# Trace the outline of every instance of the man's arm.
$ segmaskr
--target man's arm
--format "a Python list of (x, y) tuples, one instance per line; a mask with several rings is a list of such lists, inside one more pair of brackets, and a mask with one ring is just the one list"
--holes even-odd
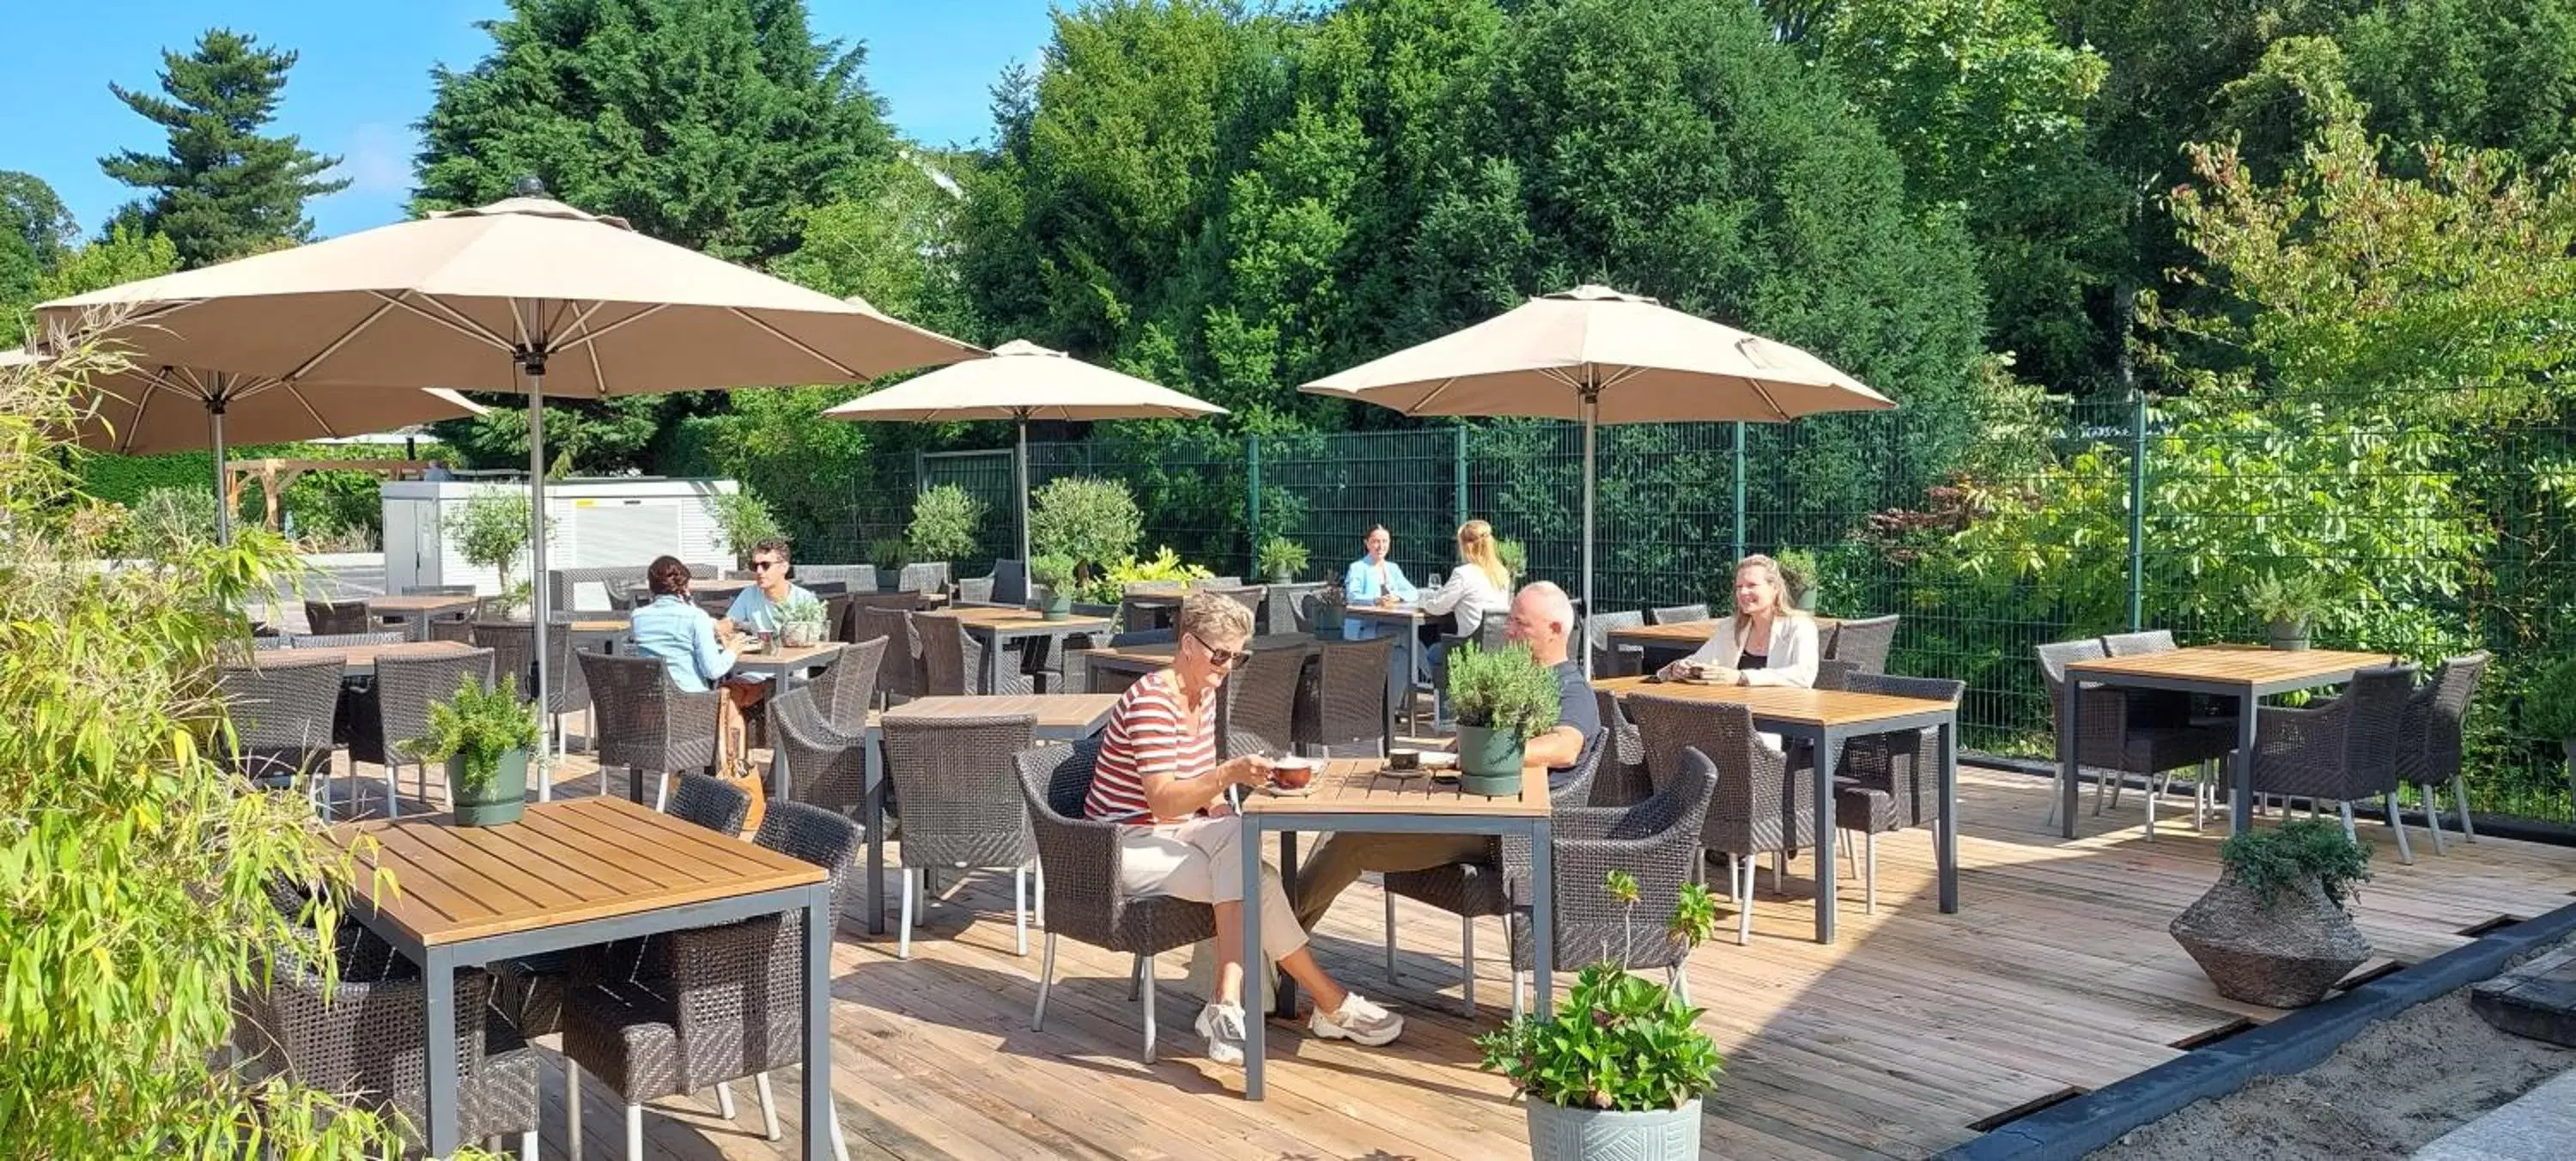
[(1552, 768), (1560, 768), (1572, 765), (1581, 755), (1585, 741), (1585, 735), (1574, 726), (1561, 724), (1527, 743), (1524, 750), (1524, 762)]

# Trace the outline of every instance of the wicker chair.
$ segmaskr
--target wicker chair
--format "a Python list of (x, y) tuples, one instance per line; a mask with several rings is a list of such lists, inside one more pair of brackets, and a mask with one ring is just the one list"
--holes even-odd
[(2254, 793), (2338, 802), (2346, 834), (2357, 841), (2352, 802), (2383, 795), (2394, 824), (2399, 745), (2418, 670), (2410, 664), (2357, 670), (2342, 695), (2308, 709), (2265, 706), (2258, 709), (2251, 776)]
[[(386, 769), (387, 816), (399, 818), (398, 769), (409, 756), (404, 747), (428, 733), (429, 706), (453, 697), (462, 683), (471, 681), (490, 686), (494, 656), (489, 649), (477, 649), (469, 653), (430, 657), (379, 657), (375, 664), (374, 697), (358, 699), (350, 733), (351, 760), (377, 763)], [(423, 800), (428, 796), (429, 780), (427, 764), (418, 762)]]
[(289, 648), (323, 649), (401, 644), (409, 640), (402, 631), (370, 631), (340, 634), (314, 634), (298, 635), (288, 638)]
[[(2401, 783), (2417, 786), (2424, 797), (2424, 809), (2437, 854), (2446, 854), (2442, 835), (2439, 793), (2445, 783), (2449, 785), (2464, 838), (2473, 843), (2476, 837), (2467, 807), (2462, 769), (2464, 721), (2491, 655), (2480, 652), (2447, 659), (2410, 698), (2397, 747), (2397, 777)], [(2392, 825), (2397, 826), (2401, 855), (2411, 862), (2402, 824), (2397, 824), (2392, 810)]]
[(991, 573), (984, 577), (959, 581), (960, 599), (964, 601), (1019, 607), (1026, 606), (1030, 597), (1027, 561), (1014, 559), (995, 559)]
[(919, 638), (924, 679), (923, 694), (930, 696), (953, 696), (983, 694), (1025, 694), (1031, 692), (1026, 678), (1014, 664), (996, 664), (997, 688), (983, 689), (986, 647), (980, 639), (966, 631), (961, 620), (952, 614), (912, 613), (912, 624)]
[(693, 773), (684, 773), (679, 776), (665, 806), (665, 813), (730, 837), (739, 837), (750, 806), (750, 793), (721, 779)]
[[(1633, 924), (1634, 916), (1672, 916), (1684, 885), (1696, 880), (1701, 866), (1701, 827), (1716, 793), (1718, 773), (1708, 757), (1685, 750), (1679, 774), (1650, 800), (1628, 807), (1552, 810), (1551, 846), (1555, 967), (1609, 960), (1629, 969), (1663, 968), (1674, 995), (1688, 1005), (1687, 945), (1666, 938), (1656, 923)], [(1522, 903), (1508, 913), (1515, 1019), (1524, 1011), (1523, 991), (1535, 944), (1528, 904)], [(1504, 867), (1515, 896), (1527, 896), (1531, 874), (1524, 844), (1506, 842)], [(1633, 910), (1612, 900), (1602, 886), (1611, 870), (1627, 871), (1637, 883), (1639, 895)]]
[(1119, 824), (1086, 819), (1083, 806), (1092, 781), (1100, 743), (1094, 740), (1023, 751), (1015, 760), (1039, 855), (1044, 935), (1040, 981), (1031, 1028), (1041, 1031), (1053, 978), (1057, 939), (1067, 936), (1114, 953), (1136, 956), (1133, 984), (1144, 1005), (1143, 1061), (1153, 1062), (1156, 1036), (1154, 960), (1163, 953), (1214, 937), (1213, 907), (1167, 896), (1129, 896), (1122, 882)]
[(1309, 656), (1301, 641), (1297, 647), (1251, 648), (1251, 655), (1230, 674), (1224, 688), (1224, 735), (1219, 739), (1222, 758), (1255, 754), (1280, 755), (1294, 752), (1297, 703)]
[(304, 604), (308, 634), (329, 635), (362, 634), (374, 631), (375, 626), (364, 601), (327, 601), (305, 600)]
[(616, 597), (625, 589), (645, 585), (644, 568), (637, 566), (570, 568), (549, 569), (548, 574), (550, 609), (560, 612), (579, 609), (580, 585), (599, 585), (606, 595), (608, 607), (615, 608)]
[[(1096, 693), (1120, 693), (1133, 683), (1135, 677), (1126, 670), (1096, 678), (1089, 667), (1087, 659), (1078, 651), (1067, 650), (1065, 689)], [(1160, 629), (1113, 633), (1105, 644), (1110, 648), (1150, 644), (1174, 644), (1177, 640), (1177, 630)]]
[(1210, 582), (1201, 584), (1197, 591), (1225, 597), (1243, 606), (1247, 612), (1253, 614), (1258, 625), (1262, 608), (1267, 596), (1267, 586), (1255, 585), (1230, 585), (1222, 586)]
[(1638, 724), (1646, 747), (1648, 774), (1659, 795), (1683, 773), (1686, 751), (1697, 750), (1716, 766), (1718, 781), (1708, 807), (1702, 838), (1706, 848), (1724, 855), (1729, 862), (1730, 895), (1739, 905), (1739, 944), (1750, 944), (1755, 855), (1774, 854), (1774, 891), (1780, 890), (1786, 851), (1813, 845), (1815, 826), (1812, 799), (1797, 768), (1760, 741), (1749, 710), (1742, 705), (1638, 695), (1626, 699), (1626, 709)]
[(791, 579), (810, 588), (813, 584), (838, 582), (846, 585), (845, 592), (856, 594), (873, 594), (878, 588), (877, 570), (869, 564), (807, 564), (798, 561), (791, 567)]
[(1015, 875), (1015, 950), (1025, 956), (1029, 913), (1028, 872), (1038, 863), (1026, 807), (1016, 789), (1013, 757), (1031, 747), (1036, 719), (1024, 714), (886, 721), (881, 728), (881, 747), (893, 795), (902, 802), (901, 887), (898, 957), (907, 960), (927, 872), (937, 870), (1010, 869)]
[(290, 653), (252, 665), (225, 665), (218, 670), (216, 689), (232, 725), (232, 748), (225, 758), (229, 767), (263, 788), (287, 788), (302, 780), (317, 801), (329, 775), (335, 754), (334, 725), (345, 666), (337, 657), (296, 658)]
[(784, 799), (819, 806), (845, 816), (854, 815), (864, 803), (866, 787), (866, 745), (863, 734), (844, 735), (821, 709), (821, 694), (809, 685), (788, 690), (772, 700), (773, 739), (777, 760), (784, 765), (787, 783)]
[[(1492, 839), (1485, 858), (1415, 871), (1391, 871), (1383, 874), (1385, 918), (1385, 971), (1390, 982), (1396, 978), (1397, 938), (1394, 901), (1401, 896), (1457, 915), (1461, 918), (1464, 1013), (1474, 1017), (1476, 981), (1474, 945), (1475, 918), (1509, 915), (1516, 888), (1527, 883), (1526, 843), (1516, 840)], [(1551, 823), (1585, 807), (1605, 746), (1595, 745), (1562, 785), (1550, 785)], [(1505, 867), (1517, 855), (1520, 878), (1507, 882)]]
[[(559, 755), (568, 748), (568, 732), (564, 727), (564, 716), (591, 709), (591, 696), (584, 670), (576, 663), (577, 643), (573, 633), (558, 628), (548, 634), (549, 678), (547, 713), (553, 724)], [(472, 644), (494, 650), (496, 681), (502, 676), (514, 678), (522, 700), (534, 701), (535, 685), (533, 625), (525, 621), (472, 622)]]
[[(2148, 778), (2147, 838), (2152, 842), (2161, 795), (2170, 788), (2170, 771), (2217, 762), (2235, 751), (2235, 728), (2136, 720), (2129, 715), (2130, 700), (2118, 689), (2088, 686), (2081, 688), (2083, 737), (2077, 740), (2077, 765), (2097, 770), (2097, 810), (2105, 783), (2126, 772)], [(2067, 664), (2107, 656), (2098, 638), (2044, 644), (2037, 647), (2058, 737), (2064, 738), (2068, 713), (2064, 676)], [(2194, 829), (2204, 825), (2213, 780), (2205, 776), (2195, 779)], [(2052, 793), (2050, 818), (2054, 820), (2058, 796)]]
[(1388, 635), (1361, 641), (1318, 641), (1312, 675), (1318, 689), (1311, 703), (1317, 706), (1313, 737), (1299, 740), (1310, 751), (1328, 757), (1381, 757), (1389, 743), (1388, 675), (1395, 639)]
[(1135, 600), (1132, 595), (1140, 591), (1149, 592), (1169, 591), (1178, 586), (1162, 584), (1129, 585), (1128, 596), (1122, 597), (1115, 622), (1122, 633), (1150, 632), (1171, 628), (1173, 609), (1162, 603)]
[(1606, 732), (1601, 744), (1602, 756), (1588, 804), (1594, 806), (1622, 806), (1644, 801), (1653, 795), (1654, 788), (1646, 769), (1645, 747), (1641, 732), (1627, 713), (1620, 699), (1608, 691), (1595, 690), (1597, 708)]
[(1710, 607), (1705, 603), (1674, 606), (1655, 607), (1648, 609), (1648, 623), (1658, 625), (1702, 621), (1710, 618)]
[(1325, 586), (1324, 582), (1270, 584), (1257, 632), (1263, 635), (1311, 635), (1313, 630), (1311, 601)]
[[(2150, 726), (2213, 725), (2224, 723), (2233, 735), (2239, 710), (2235, 698), (2210, 697), (2198, 698), (2182, 692), (2121, 687), (2131, 721)], [(2106, 657), (2118, 658), (2172, 652), (2178, 647), (2172, 633), (2166, 629), (2106, 635), (2101, 639)], [(2110, 788), (2110, 805), (2116, 809), (2122, 787), (2115, 781)]]
[(1642, 671), (1644, 652), (1642, 648), (1630, 645), (1612, 646), (1609, 635), (1617, 629), (1639, 627), (1645, 624), (1644, 613), (1636, 611), (1602, 613), (1582, 619), (1582, 633), (1591, 651), (1592, 673), (1603, 676), (1631, 675)]
[[(596, 748), (600, 771), (600, 793), (607, 794), (609, 768), (622, 765), (630, 771), (630, 797), (640, 801), (643, 770), (662, 774), (711, 768), (716, 763), (720, 695), (713, 691), (685, 692), (675, 687), (660, 659), (605, 654), (577, 653), (598, 722)], [(669, 780), (657, 779), (656, 810), (663, 804)]]
[(1897, 614), (1878, 617), (1841, 621), (1834, 635), (1831, 647), (1823, 652), (1825, 657), (1853, 663), (1856, 673), (1884, 673), (1900, 619)]
[[(805, 933), (802, 911), (670, 933), (668, 954), (647, 955), (640, 977), (625, 981), (595, 975), (597, 964), (575, 966), (576, 978), (603, 980), (574, 989), (565, 1005), (562, 1049), (568, 1063), (566, 1090), (580, 1092), (579, 1070), (588, 1069), (625, 1100), (627, 1157), (642, 1157), (642, 1102), (716, 1087), (721, 1107), (731, 1109), (730, 1081), (754, 1077), (768, 1140), (780, 1138), (769, 1072), (801, 1063)], [(824, 810), (794, 802), (770, 803), (754, 843), (828, 869), (833, 914), (838, 914), (856, 886), (860, 835), (854, 823)], [(837, 1157), (847, 1154), (837, 1115), (827, 1127)]]
[(884, 638), (888, 643), (879, 656), (879, 669), (876, 687), (880, 700), (887, 704), (922, 696), (927, 688), (920, 636), (909, 612), (860, 603), (851, 609), (859, 638)]
[(863, 738), (869, 711), (873, 704), (882, 669), (882, 654), (886, 651), (889, 639), (883, 636), (866, 639), (844, 648), (836, 660), (812, 678), (805, 688), (811, 688), (814, 702), (830, 732), (842, 738), (854, 741)]
[(903, 565), (898, 575), (898, 591), (914, 593), (943, 593), (947, 587), (950, 575), (950, 565), (944, 561)]
[(427, 623), (427, 639), (431, 641), (442, 641), (470, 645), (474, 643), (474, 632), (475, 622), (469, 619), (438, 619)]
[[(1866, 913), (1875, 914), (1876, 837), (1881, 833), (1936, 824), (1946, 806), (1939, 800), (1939, 744), (1936, 730), (1922, 729), (1857, 737), (1843, 744), (1836, 766), (1835, 826), (1862, 836), (1859, 844), (1841, 844), (1862, 871)], [(1958, 680), (1892, 676), (1865, 672), (1849, 675), (1846, 688), (1851, 692), (1947, 702), (1955, 710), (1966, 684)]]

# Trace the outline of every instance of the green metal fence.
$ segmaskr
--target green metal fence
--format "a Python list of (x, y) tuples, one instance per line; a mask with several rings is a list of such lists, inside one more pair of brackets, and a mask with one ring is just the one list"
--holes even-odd
[[(2173, 415), (2136, 401), (2058, 402), (2000, 417), (1915, 411), (1811, 418), (1792, 425), (1678, 424), (1605, 428), (1599, 433), (1595, 595), (1605, 610), (1727, 600), (1732, 561), (1745, 552), (1805, 551), (1817, 557), (1827, 614), (1903, 614), (1892, 669), (1964, 680), (1963, 736), (1975, 748), (2034, 756), (2049, 750), (2048, 707), (2032, 651), (2041, 642), (2136, 628), (2171, 627), (2184, 641), (2261, 640), (2265, 623), (2242, 594), (2255, 574), (2313, 576), (2335, 593), (2317, 626), (2319, 644), (2390, 650), (2424, 662), (2482, 647), (2497, 655), (2471, 723), (2472, 796), (2485, 811), (2567, 818), (2570, 797), (2556, 740), (2525, 737), (2513, 725), (2534, 663), (2566, 650), (2576, 622), (2570, 505), (2576, 502), (2576, 443), (2565, 426), (2520, 427), (2462, 454), (2454, 443), (2419, 445), (2402, 404), (2383, 427), (2326, 423), (2290, 407), (2256, 421)], [(1453, 567), (1452, 532), (1466, 518), (1484, 518), (1528, 548), (1531, 574), (1576, 589), (1580, 580), (1580, 428), (1558, 422), (1497, 421), (1390, 431), (1235, 438), (1178, 425), (1168, 435), (1031, 444), (1031, 481), (1081, 473), (1128, 483), (1146, 517), (1145, 551), (1164, 545), (1221, 573), (1251, 574), (1261, 538), (1284, 535), (1310, 549), (1309, 577), (1338, 573), (1374, 523), (1389, 526), (1396, 560), (1417, 579)], [(992, 504), (984, 559), (960, 565), (970, 574), (1014, 546), (1012, 453), (1007, 449), (917, 457), (914, 487), (956, 482)], [(880, 513), (902, 507), (877, 480), (857, 499)]]

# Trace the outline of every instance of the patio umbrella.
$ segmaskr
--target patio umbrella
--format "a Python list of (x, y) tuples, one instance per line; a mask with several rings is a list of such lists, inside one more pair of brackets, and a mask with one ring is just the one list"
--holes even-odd
[(1531, 300), (1501, 316), (1301, 386), (1301, 390), (1387, 406), (1410, 415), (1511, 416), (1575, 419), (1583, 422), (1582, 515), (1582, 595), (1587, 616), (1592, 610), (1596, 437), (1598, 424), (1722, 420), (1780, 422), (1823, 412), (1891, 409), (1897, 405), (1807, 352), (1598, 285), (1585, 285)]
[[(127, 456), (209, 448), (213, 452), (220, 541), (229, 543), (232, 514), (228, 502), (227, 449), (235, 443), (272, 443), (359, 435), (432, 421), (481, 415), (489, 410), (445, 389), (374, 392), (311, 389), (292, 381), (183, 368), (130, 366), (111, 374), (95, 375), (85, 384), (84, 417), (70, 435), (83, 448)], [(0, 368), (37, 362), (23, 351), (0, 351)]]
[[(35, 310), (40, 345), (56, 348), (82, 332), (104, 332), (140, 364), (194, 367), (347, 391), (428, 386), (528, 394), (533, 577), (545, 575), (543, 401), (550, 372), (557, 394), (581, 398), (685, 390), (863, 380), (891, 370), (976, 357), (976, 348), (887, 317), (861, 302), (847, 302), (635, 232), (622, 219), (592, 215), (541, 197), (531, 180), (518, 197), (41, 304)], [(539, 703), (547, 697), (547, 585), (533, 585), (532, 612)]]
[(1067, 421), (1146, 418), (1186, 418), (1227, 413), (1226, 409), (1142, 379), (1087, 363), (1025, 340), (1012, 340), (993, 349), (991, 358), (948, 366), (839, 405), (823, 413), (830, 418), (853, 421), (941, 422), (1002, 419), (1017, 423), (1018, 522), (1020, 559), (1029, 559), (1028, 524), (1027, 426), (1032, 419)]

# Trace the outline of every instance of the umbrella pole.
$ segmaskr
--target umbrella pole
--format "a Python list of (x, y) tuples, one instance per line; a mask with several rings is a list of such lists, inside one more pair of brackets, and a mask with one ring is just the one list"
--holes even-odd
[(231, 496), (225, 436), (225, 402), (219, 397), (208, 402), (211, 437), (211, 448), (217, 504), (217, 544), (228, 546), (232, 540), (232, 526)]
[[(547, 636), (550, 613), (546, 566), (542, 383), (545, 369), (542, 339), (537, 340), (534, 353), (520, 356), (529, 381), (528, 438), (530, 452), (531, 542), (530, 609), (534, 658), (534, 704), (542, 725), (547, 715), (549, 677)], [(551, 801), (551, 773), (538, 779), (538, 802)], [(541, 729), (540, 750), (546, 745)]]
[(1583, 619), (1585, 626), (1581, 648), (1585, 676), (1591, 677), (1592, 653), (1589, 620), (1598, 613), (1594, 603), (1595, 481), (1598, 385), (1588, 385), (1583, 393), (1584, 412), (1582, 502), (1582, 571)]
[(1029, 481), (1027, 457), (1027, 411), (1022, 411), (1017, 420), (1018, 442), (1015, 460), (1017, 475), (1019, 551), (1024, 573), (1030, 559), (1029, 522)]

